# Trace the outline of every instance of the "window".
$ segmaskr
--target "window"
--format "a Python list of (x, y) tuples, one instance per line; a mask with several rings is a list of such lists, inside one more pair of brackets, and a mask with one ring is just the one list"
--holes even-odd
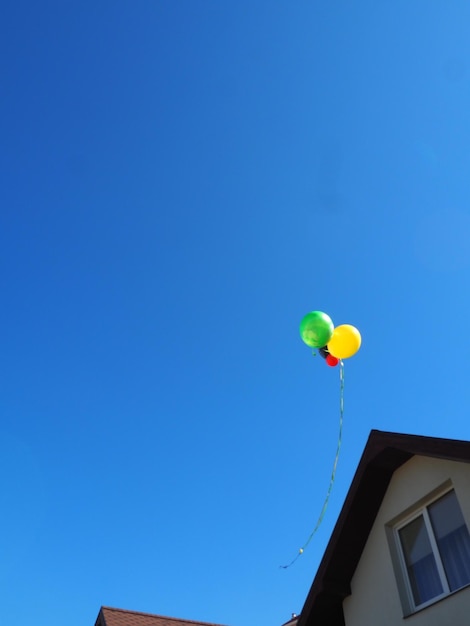
[(470, 584), (470, 535), (458, 503), (455, 491), (451, 490), (433, 501), (421, 507), (395, 525), (394, 530), (404, 579), (410, 602), (410, 612), (423, 607), (465, 586)]

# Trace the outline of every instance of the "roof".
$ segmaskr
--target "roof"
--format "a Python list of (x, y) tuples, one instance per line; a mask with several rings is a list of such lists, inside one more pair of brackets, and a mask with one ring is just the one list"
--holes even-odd
[(293, 613), (291, 618), (286, 622), (281, 626), (294, 626), (297, 624), (299, 617), (299, 616)]
[(401, 434), (372, 430), (370, 434), (338, 519), (299, 618), (298, 626), (345, 626), (342, 604), (344, 599), (351, 594), (350, 583), (393, 474), (401, 466), (415, 455), (470, 463), (470, 442), (464, 441)]
[(101, 608), (94, 626), (195, 626), (221, 626), (219, 625), (196, 621), (163, 616), (120, 609), (108, 607), (101, 607)]

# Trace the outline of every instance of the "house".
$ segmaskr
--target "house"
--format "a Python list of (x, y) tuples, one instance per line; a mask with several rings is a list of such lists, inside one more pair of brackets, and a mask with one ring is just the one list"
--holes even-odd
[[(222, 625), (213, 624), (191, 620), (180, 619), (152, 614), (107, 607), (101, 607), (94, 626), (220, 626)], [(299, 618), (296, 614), (292, 614), (291, 618), (282, 626), (296, 626)]]
[(470, 622), (470, 442), (383, 432), (372, 430), (338, 519), (299, 618), (297, 626), (448, 626), (467, 626)]
[(180, 619), (151, 614), (120, 609), (107, 607), (101, 607), (94, 626), (219, 626), (221, 625), (211, 624), (190, 620)]
[[(470, 442), (384, 432), (373, 430), (370, 434), (343, 506), (300, 616), (294, 615), (284, 626), (422, 626), (468, 626), (470, 618)], [(217, 626), (203, 623), (117, 609), (102, 607), (94, 626)]]

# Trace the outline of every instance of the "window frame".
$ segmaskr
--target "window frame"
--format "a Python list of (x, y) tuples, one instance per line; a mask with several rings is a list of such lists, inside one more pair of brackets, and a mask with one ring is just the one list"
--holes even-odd
[[(403, 513), (386, 524), (386, 531), (392, 558), (392, 562), (405, 617), (415, 613), (469, 586), (470, 582), (455, 590), (450, 589), (428, 510), (434, 503), (447, 494), (454, 491), (460, 511), (462, 511), (456, 491), (450, 480), (449, 480)], [(423, 518), (424, 525), (432, 550), (443, 592), (420, 604), (415, 603), (402, 543), (399, 533), (402, 529), (419, 517)], [(468, 529), (467, 519), (463, 518)]]

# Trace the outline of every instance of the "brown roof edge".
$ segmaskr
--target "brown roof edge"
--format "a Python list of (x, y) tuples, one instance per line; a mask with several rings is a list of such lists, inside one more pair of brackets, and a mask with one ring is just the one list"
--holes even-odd
[(369, 436), (339, 516), (300, 615), (298, 626), (310, 626), (326, 623), (330, 626), (344, 626), (342, 602), (350, 593), (350, 583), (371, 529), (394, 471), (415, 455), (429, 456), (442, 459), (465, 462), (470, 462), (470, 442), (465, 441), (419, 436), (372, 430)]
[(281, 626), (287, 626), (289, 625), (292, 626), (298, 623), (299, 615), (293, 614), (291, 618)]
[(109, 612), (122, 614), (138, 618), (138, 617), (142, 617), (142, 619), (165, 622), (171, 622), (175, 624), (193, 624), (199, 626), (223, 626), (223, 625), (215, 623), (165, 616), (143, 612), (117, 608), (105, 606), (101, 606), (95, 626), (109, 626), (107, 617), (112, 617), (105, 614)]
[(102, 609), (103, 611), (103, 607), (100, 607), (100, 609), (97, 618), (95, 622), (95, 626), (105, 626), (105, 623), (103, 614)]

